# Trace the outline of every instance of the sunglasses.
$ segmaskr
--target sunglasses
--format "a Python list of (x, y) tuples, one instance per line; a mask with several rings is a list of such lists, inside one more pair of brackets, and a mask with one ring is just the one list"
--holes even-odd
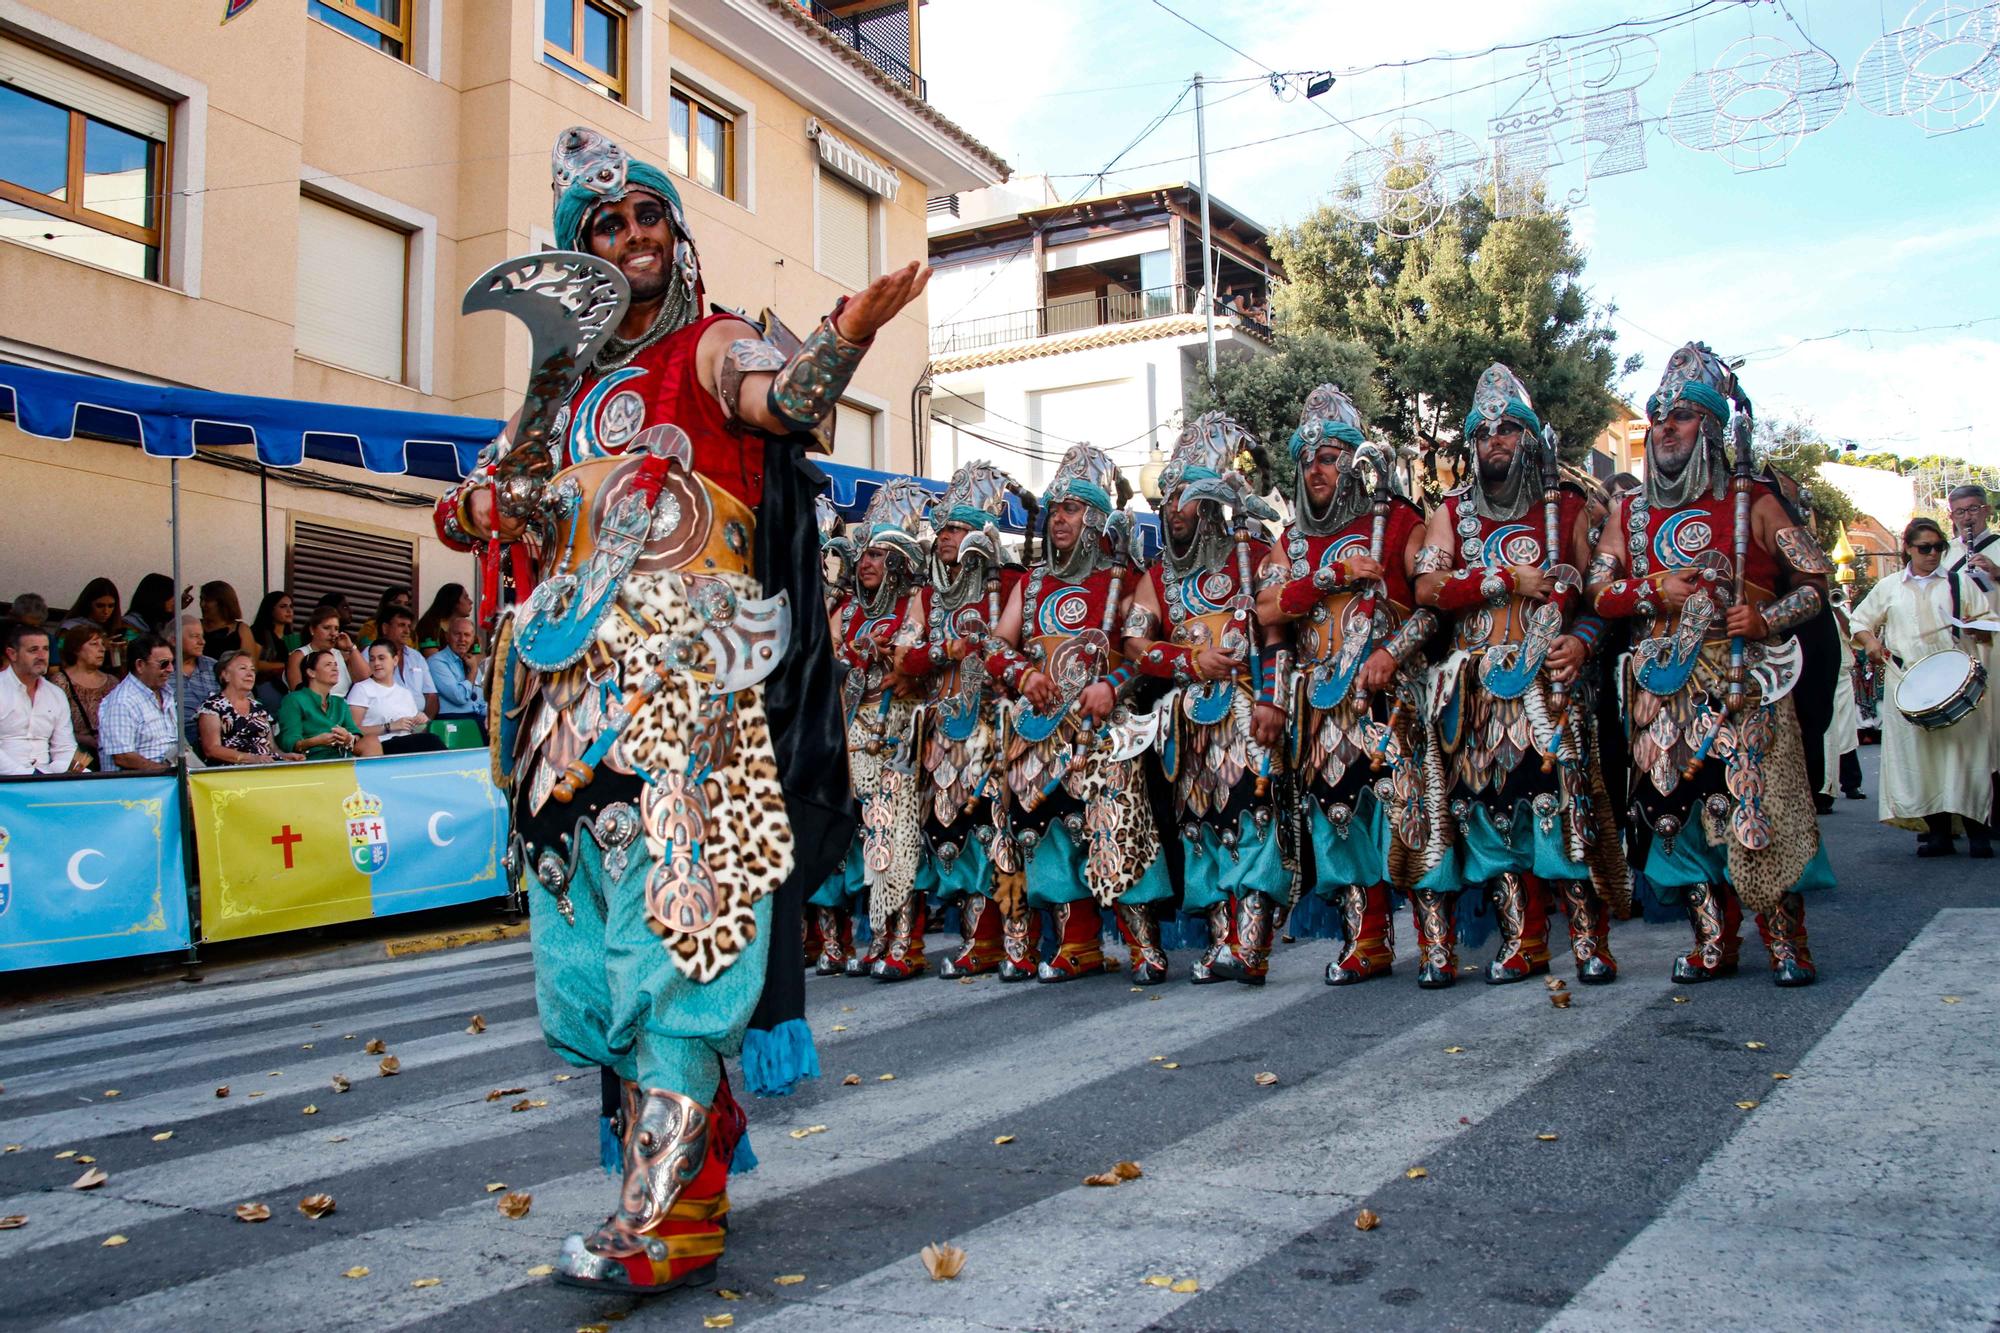
[(1949, 544), (1940, 542), (1926, 542), (1924, 543), (1911, 543), (1911, 550), (1915, 552), (1928, 555), (1944, 552)]

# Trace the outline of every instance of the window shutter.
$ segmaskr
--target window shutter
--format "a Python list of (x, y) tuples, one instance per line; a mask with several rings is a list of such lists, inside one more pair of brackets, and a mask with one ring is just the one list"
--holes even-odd
[(417, 586), (416, 543), (411, 539), (296, 518), (292, 528), (287, 585), (302, 618), (329, 592), (344, 593), (358, 621), (370, 615), (384, 590), (395, 585)]
[(875, 412), (843, 401), (836, 404), (833, 457), (836, 462), (871, 469), (877, 467), (874, 438)]
[(818, 173), (818, 268), (854, 291), (866, 286), (873, 278), (870, 195), (829, 170), (822, 168)]
[(164, 144), (167, 139), (171, 113), (170, 105), (156, 97), (16, 41), (0, 35), (0, 82), (78, 111), (109, 124)]
[(301, 196), (295, 346), (302, 355), (388, 380), (402, 380), (404, 373), (407, 235), (309, 196)]

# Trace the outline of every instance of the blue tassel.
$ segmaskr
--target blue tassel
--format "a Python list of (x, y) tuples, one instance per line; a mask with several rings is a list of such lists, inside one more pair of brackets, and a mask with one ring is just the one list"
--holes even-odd
[(622, 1144), (614, 1130), (612, 1117), (599, 1117), (601, 1165), (606, 1172), (615, 1178), (623, 1178)]
[(1308, 888), (1286, 922), (1285, 932), (1297, 940), (1314, 939), (1335, 939), (1344, 937), (1344, 924), (1337, 908)]
[(758, 1165), (758, 1159), (751, 1146), (750, 1138), (746, 1130), (736, 1144), (729, 1167), (729, 1175), (740, 1175), (755, 1170)]
[(754, 1095), (767, 1097), (789, 1095), (801, 1080), (820, 1077), (821, 1071), (809, 1026), (804, 1019), (792, 1019), (768, 1030), (752, 1029), (746, 1032), (741, 1057), (745, 1086)]

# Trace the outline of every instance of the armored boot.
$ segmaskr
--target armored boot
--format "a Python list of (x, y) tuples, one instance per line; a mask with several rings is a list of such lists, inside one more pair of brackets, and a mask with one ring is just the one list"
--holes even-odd
[(557, 1282), (644, 1295), (711, 1281), (725, 1242), (728, 1166), (744, 1128), (744, 1115), (732, 1098), (725, 1078), (710, 1108), (677, 1093), (624, 1083), (624, 1172), (619, 1208), (592, 1235), (571, 1234), (552, 1268)]
[(1411, 894), (1412, 916), (1420, 954), (1419, 988), (1442, 989), (1453, 985), (1457, 976), (1456, 937), (1457, 892), (1418, 890)]
[(999, 968), (1005, 955), (1002, 939), (1001, 913), (997, 904), (985, 895), (967, 894), (960, 907), (963, 942), (960, 952), (941, 958), (938, 974), (941, 978), (954, 979), (991, 973)]
[(1547, 912), (1547, 888), (1536, 876), (1523, 872), (1506, 872), (1494, 883), (1493, 896), (1501, 939), (1500, 951), (1487, 968), (1486, 979), (1489, 985), (1511, 984), (1548, 971)]
[(895, 982), (919, 975), (926, 969), (924, 942), (927, 906), (924, 896), (913, 892), (905, 904), (890, 915), (885, 925), (882, 951), (870, 967), (870, 975), (879, 982)]
[(998, 974), (1002, 982), (1020, 982), (1034, 979), (1038, 971), (1039, 920), (1035, 910), (1023, 905), (1012, 914), (1001, 917), (1001, 939), (1003, 955)]
[(824, 951), (824, 942), (819, 913), (824, 909), (808, 908), (804, 915), (803, 967), (808, 970), (814, 970)]
[(1120, 930), (1130, 952), (1132, 982), (1136, 985), (1154, 985), (1165, 980), (1169, 965), (1168, 957), (1161, 947), (1158, 924), (1144, 907), (1119, 903), (1115, 909)]
[(1593, 985), (1608, 984), (1616, 979), (1616, 961), (1608, 948), (1609, 908), (1590, 881), (1560, 880), (1554, 884), (1568, 919), (1571, 946), (1580, 983)]
[(1275, 901), (1266, 894), (1250, 890), (1237, 900), (1236, 929), (1238, 971), (1234, 979), (1242, 984), (1260, 986), (1265, 985), (1274, 935)]
[(1346, 941), (1341, 953), (1327, 968), (1325, 978), (1328, 985), (1349, 985), (1374, 977), (1391, 975), (1394, 956), (1393, 925), (1387, 884), (1348, 885), (1341, 888), (1339, 901)]
[(1733, 892), (1726, 887), (1704, 883), (1683, 887), (1684, 902), (1693, 928), (1695, 947), (1691, 952), (1675, 960), (1671, 975), (1674, 983), (1693, 984), (1736, 973), (1740, 943), (1741, 909)]
[(887, 926), (885, 921), (883, 929), (872, 931), (870, 940), (864, 949), (857, 951), (851, 945), (845, 966), (845, 975), (852, 977), (871, 976), (875, 964), (883, 955), (886, 944)]
[(1774, 984), (1780, 987), (1796, 987), (1810, 985), (1816, 980), (1816, 968), (1810, 955), (1804, 919), (1803, 895), (1794, 892), (1783, 895), (1775, 908), (1769, 912), (1756, 914), (1755, 921), (1771, 957)]
[(1102, 917), (1097, 903), (1089, 898), (1057, 905), (1053, 910), (1059, 943), (1056, 956), (1039, 964), (1036, 971), (1036, 979), (1042, 983), (1055, 984), (1082, 976), (1097, 974), (1109, 970), (1102, 949)]
[(851, 912), (845, 909), (821, 906), (815, 909), (816, 930), (820, 943), (820, 951), (814, 970), (819, 976), (844, 975), (853, 956), (853, 922)]
[(1235, 898), (1213, 903), (1207, 910), (1211, 943), (1191, 969), (1190, 980), (1195, 986), (1237, 980), (1242, 969), (1234, 948)]

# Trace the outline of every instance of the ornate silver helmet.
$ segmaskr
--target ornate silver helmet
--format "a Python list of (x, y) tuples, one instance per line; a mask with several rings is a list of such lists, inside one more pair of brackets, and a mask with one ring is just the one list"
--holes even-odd
[(926, 515), (932, 500), (930, 493), (914, 478), (898, 477), (881, 486), (872, 497), (863, 517), (863, 550), (881, 550), (906, 561), (910, 574), (922, 568), (927, 552), (925, 544), (928, 534)]
[[(1365, 435), (1363, 417), (1347, 394), (1337, 384), (1325, 383), (1314, 388), (1303, 405), (1300, 424), (1290, 437), (1289, 448), (1294, 464), (1293, 492), (1294, 524), (1297, 531), (1315, 536), (1336, 532), (1360, 514), (1368, 505), (1368, 488), (1357, 466), (1357, 451), (1371, 447)], [(1304, 483), (1307, 462), (1328, 442), (1342, 449), (1338, 489), (1323, 509), (1314, 507)], [(1393, 485), (1395, 474), (1391, 465), (1386, 472)], [(1384, 466), (1378, 456), (1376, 467)]]
[[(1645, 488), (1649, 505), (1676, 507), (1704, 493), (1719, 499), (1725, 489), (1729, 461), (1725, 451), (1725, 428), (1733, 424), (1738, 448), (1749, 449), (1754, 423), (1751, 404), (1734, 370), (1704, 343), (1690, 341), (1670, 356), (1658, 388), (1646, 403), (1649, 423)], [(1672, 465), (1655, 455), (1660, 427), (1675, 407), (1684, 403), (1700, 411), (1700, 444), (1687, 459), (1675, 459)]]
[[(1466, 417), (1463, 430), (1467, 453), (1469, 497), (1475, 512), (1489, 519), (1518, 519), (1541, 490), (1540, 452), (1545, 448), (1544, 429), (1525, 384), (1506, 365), (1496, 362), (1482, 373), (1476, 385), (1471, 408)], [(1488, 482), (1481, 473), (1477, 450), (1477, 439), (1510, 419), (1522, 428), (1523, 439), (1504, 477)]]
[(961, 565), (970, 560), (981, 560), (996, 567), (1006, 559), (1001, 543), (1001, 523), (1007, 516), (1007, 497), (1011, 493), (1020, 498), (1032, 525), (1036, 506), (1033, 497), (1008, 474), (986, 460), (963, 464), (953, 475), (944, 493), (933, 502), (929, 511), (929, 523), (934, 533), (954, 525), (971, 529), (958, 547), (958, 560)]

